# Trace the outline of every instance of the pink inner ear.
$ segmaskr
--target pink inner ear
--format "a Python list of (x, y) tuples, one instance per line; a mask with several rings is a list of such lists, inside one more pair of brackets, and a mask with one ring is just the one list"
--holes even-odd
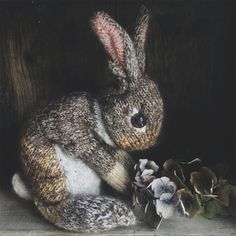
[(92, 21), (92, 26), (94, 31), (96, 32), (104, 46), (105, 50), (109, 53), (114, 62), (115, 62), (122, 68), (126, 67), (125, 66), (125, 65), (124, 44), (120, 29), (117, 28), (117, 23), (112, 20), (109, 16), (102, 12), (98, 12)]

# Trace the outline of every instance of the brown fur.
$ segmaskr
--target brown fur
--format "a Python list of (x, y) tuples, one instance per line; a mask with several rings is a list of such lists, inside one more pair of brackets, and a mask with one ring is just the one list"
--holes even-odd
[[(129, 191), (131, 184), (130, 174), (134, 164), (132, 159), (126, 151), (135, 150), (143, 150), (155, 144), (159, 135), (163, 119), (163, 103), (157, 86), (145, 73), (145, 62), (144, 45), (147, 33), (149, 17), (148, 12), (142, 14), (137, 29), (134, 44), (128, 35), (110, 16), (103, 12), (98, 12), (91, 21), (92, 26), (111, 57), (110, 68), (118, 80), (120, 85), (118, 90), (110, 89), (99, 95), (96, 99), (87, 93), (75, 93), (61, 98), (39, 109), (31, 118), (26, 125), (21, 140), (22, 157), (21, 158), (24, 177), (27, 186), (31, 191), (35, 205), (46, 218), (60, 227), (66, 229), (85, 232), (106, 230), (119, 226), (127, 226), (135, 223), (135, 218), (131, 208), (121, 201), (103, 196), (75, 195), (68, 191), (66, 179), (66, 172), (56, 154), (55, 145), (59, 145), (68, 156), (73, 159), (80, 159), (102, 179), (109, 185), (119, 192), (125, 193)], [(133, 111), (142, 112), (145, 116), (144, 128), (134, 125), (131, 121)]]

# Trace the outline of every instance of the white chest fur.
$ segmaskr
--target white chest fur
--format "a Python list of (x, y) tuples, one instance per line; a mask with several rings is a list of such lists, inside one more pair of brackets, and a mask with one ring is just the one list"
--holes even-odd
[(55, 149), (56, 153), (61, 165), (63, 166), (65, 173), (65, 175), (66, 185), (69, 192), (74, 195), (78, 194), (91, 195), (96, 195), (100, 194), (101, 184), (101, 180), (99, 176), (81, 160), (67, 155), (59, 145), (55, 145)]
[(95, 113), (96, 125), (95, 132), (97, 132), (97, 133), (103, 141), (109, 145), (114, 147), (115, 145), (114, 143), (109, 136), (106, 131), (103, 123), (102, 118), (101, 110), (99, 104), (97, 100), (94, 100), (94, 109)]

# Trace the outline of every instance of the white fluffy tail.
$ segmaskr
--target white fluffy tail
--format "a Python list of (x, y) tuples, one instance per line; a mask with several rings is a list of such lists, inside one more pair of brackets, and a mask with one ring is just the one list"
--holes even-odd
[(27, 188), (25, 184), (18, 173), (15, 173), (12, 178), (12, 186), (15, 193), (20, 197), (26, 200), (33, 200), (31, 193)]

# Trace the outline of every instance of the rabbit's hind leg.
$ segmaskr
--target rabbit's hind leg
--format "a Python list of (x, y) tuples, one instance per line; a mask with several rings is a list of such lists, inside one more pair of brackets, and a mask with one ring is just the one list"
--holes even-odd
[(21, 145), (23, 153), (22, 157), (22, 161), (24, 173), (27, 183), (32, 191), (33, 198), (44, 202), (50, 204), (54, 204), (62, 201), (68, 198), (69, 193), (66, 186), (63, 167), (61, 166), (59, 162), (55, 151), (54, 144), (39, 134), (35, 134), (33, 137), (28, 135), (23, 136), (21, 140)]

